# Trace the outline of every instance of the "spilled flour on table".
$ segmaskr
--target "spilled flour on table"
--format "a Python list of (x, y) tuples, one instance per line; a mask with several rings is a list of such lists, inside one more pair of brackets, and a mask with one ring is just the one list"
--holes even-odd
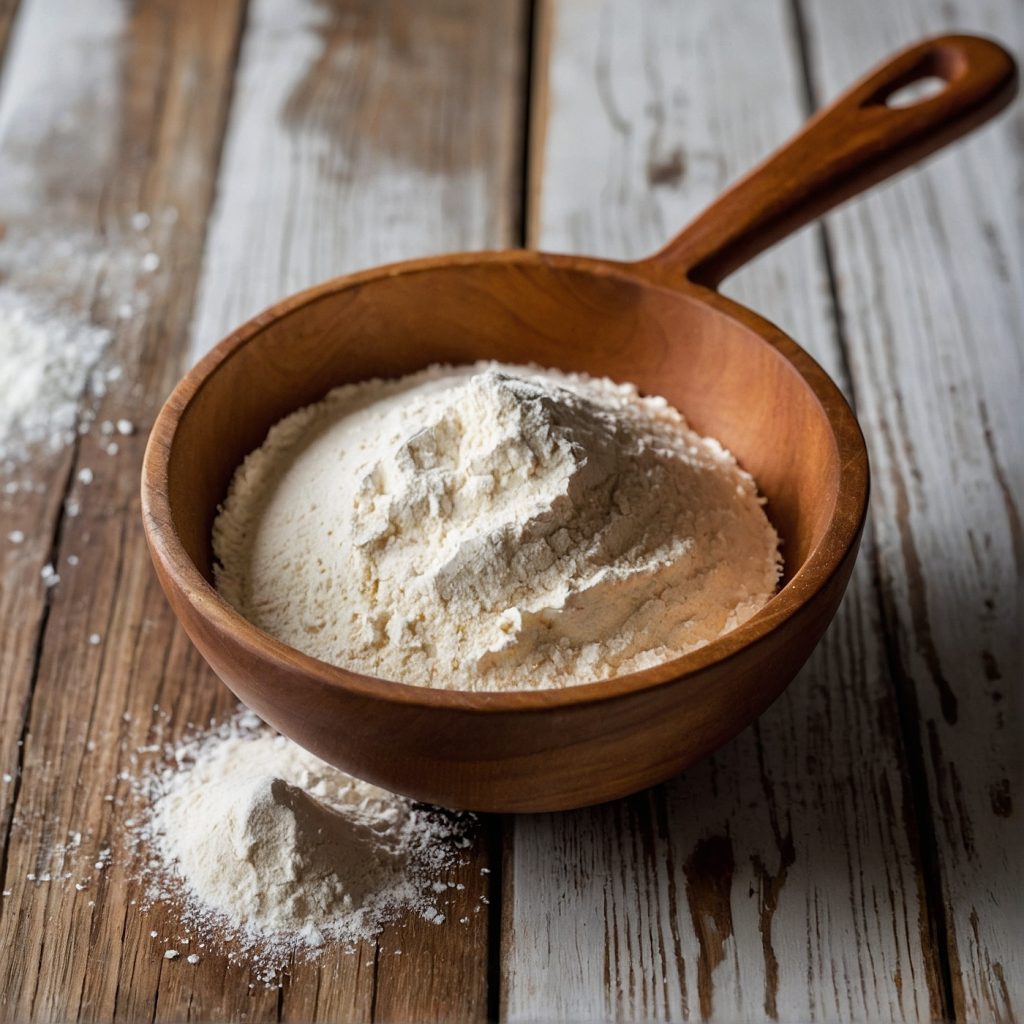
[[(69, 316), (45, 313), (33, 302), (5, 287), (0, 290), (0, 364), (12, 369), (0, 376), (0, 467), (9, 472), (27, 460), (33, 447), (42, 446), (53, 451), (71, 444), (77, 432), (87, 425), (92, 416), (88, 401), (103, 396), (109, 382), (121, 375), (118, 367), (100, 368), (101, 360), (113, 334), (107, 329), (79, 321)], [(82, 411), (82, 398), (88, 400)]]
[(350, 945), (376, 938), (388, 923), (412, 913), (441, 926), (447, 918), (441, 896), (456, 884), (448, 880), (470, 841), (463, 836), (469, 819), (419, 805), (330, 767), (291, 741), (268, 730), (253, 714), (245, 713), (176, 747), (172, 762), (150, 773), (139, 783), (149, 808), (134, 825), (136, 842), (145, 853), (150, 900), (180, 902), (184, 928), (197, 930), (207, 940), (224, 939), (268, 981), (289, 955), (313, 955), (328, 940)]

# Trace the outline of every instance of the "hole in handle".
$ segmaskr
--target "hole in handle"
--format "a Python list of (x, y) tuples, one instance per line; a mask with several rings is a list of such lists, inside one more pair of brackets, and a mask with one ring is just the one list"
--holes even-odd
[(882, 100), (887, 107), (895, 109), (902, 109), (912, 106), (936, 95), (945, 89), (948, 83), (945, 79), (934, 75), (928, 75), (903, 85), (887, 95)]

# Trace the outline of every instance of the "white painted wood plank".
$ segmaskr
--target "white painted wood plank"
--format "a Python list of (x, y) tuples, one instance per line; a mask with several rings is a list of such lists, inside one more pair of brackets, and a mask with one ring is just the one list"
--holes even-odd
[[(1008, 115), (931, 164), (830, 220), (852, 370), (876, 480), (872, 503), (885, 608), (913, 703), (927, 774), (946, 912), (954, 998), (958, 1019), (1012, 1021), (1024, 1013), (1024, 927), (1022, 705), (1021, 608), (1022, 538), (1020, 517), (1024, 472), (1020, 403), (1024, 381), (1024, 293), (1020, 197), (1024, 111), (1019, 101)], [(1017, 47), (1024, 38), (1021, 6), (1009, 0), (951, 3), (909, 0), (890, 5), (810, 4), (808, 22), (815, 77), (826, 97), (839, 90), (852, 69), (924, 34), (974, 29)]]
[[(517, 220), (521, 112), (517, 94), (522, 84), (523, 5), (505, 0), (482, 7), (454, 0), (418, 8), (382, 3), (346, 11), (344, 5), (254, 0), (240, 66), (236, 101), (226, 140), (220, 191), (210, 229), (201, 290), (193, 331), (192, 356), (195, 360), (234, 326), (286, 294), (352, 270), (437, 252), (511, 246)], [(427, 18), (450, 37), (450, 46), (430, 41), (418, 27)]]
[[(562, 1017), (575, 1020), (712, 1018), (717, 1020), (932, 1019), (942, 1015), (940, 987), (919, 876), (895, 705), (883, 653), (869, 557), (861, 562), (840, 616), (806, 670), (758, 724), (684, 777), (630, 800), (572, 814), (517, 818), (509, 867), (504, 1002), (510, 1021)], [(535, 140), (533, 241), (543, 247), (629, 258), (650, 252), (803, 120), (799, 65), (785, 3), (722, 2), (617, 4), (562, 0), (544, 5), (538, 100), (548, 115)], [(807, 231), (728, 283), (726, 288), (784, 326), (835, 374), (841, 367), (816, 236)]]
[[(670, 0), (645, 0), (633, 9), (610, 2), (596, 4), (582, 0), (540, 0), (540, 42), (553, 51), (537, 71), (539, 94), (534, 99), (541, 116), (533, 127), (533, 192), (530, 205), (530, 247), (623, 259), (641, 258), (656, 250), (740, 176), (803, 124), (801, 75), (783, 0), (753, 6), (700, 0), (679, 11)], [(844, 383), (832, 335), (827, 278), (818, 266), (818, 238), (811, 227), (756, 265), (732, 276), (722, 290), (779, 323), (817, 357), (842, 387)]]

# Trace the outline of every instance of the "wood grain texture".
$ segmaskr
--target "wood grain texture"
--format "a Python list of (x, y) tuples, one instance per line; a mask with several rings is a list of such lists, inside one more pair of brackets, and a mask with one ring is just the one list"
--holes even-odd
[[(40, 56), (47, 12), (41, 7), (35, 18), (21, 17), (21, 34), (28, 42), (8, 56), (0, 114), (0, 181), (3, 185), (3, 236), (0, 240), (0, 264), (7, 293), (31, 302), (39, 295), (81, 318), (81, 309), (88, 309), (98, 276), (93, 260), (59, 259), (55, 252), (57, 240), (38, 219), (60, 220), (59, 212), (47, 214), (35, 185), (44, 193), (54, 177), (63, 183), (68, 199), (83, 206), (95, 205), (95, 188), (86, 174), (80, 184), (70, 186), (66, 168), (51, 168), (36, 176), (30, 152), (36, 137), (56, 135), (56, 120), (62, 111), (73, 116), (85, 101), (83, 84), (76, 80), (82, 61), (72, 63), (78, 36), (88, 32), (96, 48), (91, 85), (96, 89), (116, 68), (108, 36), (118, 28), (107, 5), (100, 5), (107, 18), (95, 18), (92, 25), (73, 20), (68, 35), (51, 39), (52, 52), (65, 64), (65, 73), (53, 82), (53, 105), (48, 111), (28, 110), (24, 95), (39, 86), (42, 73)], [(5, 781), (0, 793), (0, 826), (8, 836), (18, 788), (23, 732), (36, 666), (38, 638), (47, 618), (50, 595), (40, 581), (40, 569), (51, 560), (55, 526), (62, 517), (65, 488), (73, 462), (70, 450), (41, 453), (29, 468), (4, 474), (0, 506), (0, 635), (4, 637), (0, 650), (0, 712), (5, 727), (0, 731), (0, 761)], [(112, 143), (109, 131), (83, 135), (80, 129), (68, 142), (84, 143), (87, 151), (109, 153)], [(23, 257), (29, 239), (39, 239), (31, 258)], [(16, 530), (27, 538), (16, 546), (8, 538)], [(70, 213), (71, 228), (81, 226), (77, 208)], [(7, 8), (4, 21), (5, 43), (12, 11)]]
[[(839, 298), (858, 404), (874, 467), (873, 515), (878, 539), (875, 568), (912, 745), (927, 777), (925, 813), (934, 836), (954, 1009), (959, 1020), (1015, 1020), (1024, 1012), (1024, 903), (1022, 789), (1021, 580), (1024, 539), (1021, 532), (1022, 458), (1020, 408), (1024, 322), (1020, 183), (1024, 113), (1019, 101), (1008, 115), (952, 153), (829, 221)], [(814, 82), (825, 99), (836, 91), (853, 65), (927, 29), (973, 29), (1020, 44), (1022, 11), (1013, 2), (949, 3), (912, 0), (867, 11), (855, 5), (807, 4), (807, 24)]]
[(193, 361), (235, 326), (286, 294), (351, 270), (437, 252), (513, 246), (518, 218), (526, 12), (522, 0), (503, 0), (482, 5), (463, 0), (444, 0), (429, 5), (400, 3), (253, 3), (237, 89), (238, 96), (226, 142), (224, 163), (193, 332)]
[[(0, 92), (0, 273), (4, 284), (69, 316), (115, 328), (111, 360), (125, 367), (99, 414), (134, 418), (140, 430), (109, 457), (96, 438), (31, 464), (31, 489), (0, 497), (0, 765), (0, 876), (0, 1019), (349, 1019), (484, 1015), (485, 910), (452, 947), (398, 926), (375, 948), (292, 968), (280, 992), (211, 955), (194, 967), (160, 957), (177, 924), (169, 913), (142, 915), (122, 838), (135, 748), (227, 712), (233, 703), (174, 624), (144, 552), (135, 490), (144, 431), (183, 363), (191, 321), (194, 354), (282, 292), (343, 270), (436, 249), (509, 244), (515, 220), (520, 4), (434, 5), (401, 22), (389, 5), (254, 5), (196, 311), (192, 299), (242, 15), (240, 3), (23, 0)], [(1020, 380), (1021, 225), (1013, 172), (1021, 167), (1019, 105), (1013, 118), (829, 224), (835, 281), (821, 262), (821, 232), (810, 230), (727, 282), (726, 290), (783, 324), (852, 393), (845, 342), (875, 466), (877, 542), (870, 530), (848, 600), (815, 658), (779, 704), (727, 749), (672, 784), (593, 811), (515, 821), (505, 868), (505, 1008), (510, 1019), (573, 1018), (915, 1019), (1010, 1020), (1021, 1016), (1020, 753), (1020, 449), (1013, 382)], [(803, 119), (798, 49), (787, 3), (593, 4), (541, 0), (530, 239), (544, 247), (626, 257), (648, 254)], [(814, 83), (823, 101), (898, 43), (939, 29), (973, 29), (1019, 40), (1019, 9), (1007, 0), (900, 3), (805, 6)], [(465, 875), (474, 912), (488, 891), (478, 844)], [(918, 823), (939, 840), (933, 872), (919, 852)], [(53, 592), (39, 585), (39, 567), (55, 557), (64, 578)], [(77, 852), (50, 855), (72, 829), (84, 833)], [(98, 850), (113, 844), (114, 866), (93, 870)], [(161, 256), (155, 275), (140, 272), (144, 252)], [(145, 233), (129, 227), (138, 209), (154, 219)], [(4, 542), (11, 528), (29, 535), (21, 546)], [(75, 480), (82, 466), (97, 473), (90, 487)]]
[[(27, 534), (26, 543), (4, 553), (3, 764), (14, 780), (4, 787), (3, 899), (0, 903), (0, 1016), (4, 1019), (111, 1018), (142, 1001), (151, 1017), (160, 956), (150, 947), (135, 971), (134, 954), (143, 949), (137, 886), (129, 883), (121, 823), (133, 751), (150, 737), (165, 667), (150, 651), (177, 650), (182, 674), (189, 654), (160, 603), (140, 543), (136, 484), (145, 426), (175, 374), (172, 339), (187, 326), (197, 258), (210, 199), (241, 17), (239, 4), (141, 2), (130, 14), (111, 0), (72, 5), (38, 0), (22, 6), (9, 48), (0, 101), (0, 190), (5, 231), (0, 249), (5, 289), (51, 314), (112, 327), (115, 335), (105, 361), (122, 369), (98, 409), (99, 419), (129, 419), (140, 428), (111, 454), (98, 430), (52, 456), (41, 450), (13, 477), (33, 483), (4, 500), (4, 519)], [(44, 593), (38, 573), (48, 560), (61, 572), (60, 585)], [(116, 847), (115, 867), (101, 871), (92, 865), (104, 847)], [(160, 259), (157, 271), (146, 271), (142, 258), (151, 251)], [(140, 211), (149, 217), (144, 229), (131, 224)], [(91, 484), (77, 479), (84, 467), (94, 472)]]
[[(265, 988), (247, 969), (205, 949), (197, 966), (161, 957), (184, 934), (170, 909), (143, 912), (124, 827), (133, 810), (128, 779), (148, 759), (134, 751), (227, 713), (234, 703), (178, 629), (151, 570), (142, 535), (136, 484), (147, 427), (182, 366), (243, 15), (240, 4), (141, 2), (130, 10), (104, 0), (74, 6), (30, 0), (18, 22), (0, 100), (0, 160), (7, 281), (102, 323), (117, 323), (117, 307), (130, 299), (134, 311), (118, 327), (111, 357), (125, 372), (100, 408), (100, 418), (127, 417), (139, 427), (113, 457), (91, 436), (70, 452), (31, 464), (39, 501), (20, 493), (4, 506), (32, 536), (14, 552), (4, 549), (1, 764), (17, 781), (0, 789), (6, 821), (0, 927), (0, 1018), (7, 1019), (422, 1019), (450, 1014), (474, 1020), (486, 1014), (487, 909), (484, 843), (477, 841), (459, 877), (466, 887), (452, 900), (450, 929), (401, 921), (351, 956), (334, 949), (317, 965), (294, 964), (279, 988)], [(511, 241), (500, 232), (514, 220), (517, 193), (506, 189), (517, 121), (516, 3), (501, 4), (502, 16), (485, 18), (456, 3), (416, 15), (413, 38), (400, 18), (376, 6), (261, 4), (251, 11), (231, 120), (258, 158), (264, 147), (297, 145), (284, 178), (269, 167), (238, 182), (239, 189), (263, 187), (258, 206), (242, 214), (275, 223), (264, 271), (225, 281), (206, 262), (203, 309), (212, 310), (225, 293), (256, 304), (285, 290), (287, 258), (299, 261), (300, 272), (325, 276), (354, 254), (344, 220), (358, 209), (359, 182), (373, 183), (376, 157), (366, 154), (378, 117), (401, 129), (390, 99), (418, 107), (431, 128), (400, 133), (408, 148), (391, 154), (399, 166), (440, 136), (445, 142), (430, 153), (430, 176), (459, 181), (471, 161), (490, 210), (462, 209), (454, 192), (418, 194), (421, 178), (409, 175), (398, 226), (413, 235), (413, 209), (451, 230), (418, 244), (445, 248), (460, 237), (497, 245)], [(208, 255), (233, 244), (225, 204), (246, 151), (225, 162), (217, 182), (221, 212)], [(481, 155), (451, 127), (458, 116), (494, 122), (493, 150)], [(62, 567), (73, 553), (80, 564), (45, 596), (37, 575), (52, 550)], [(459, 77), (464, 52), (497, 54), (496, 35), (508, 29), (509, 53), (488, 65), (477, 60), (472, 84)], [(341, 135), (359, 173), (336, 165), (324, 155)], [(357, 198), (334, 218), (333, 181)], [(372, 89), (349, 77), (352, 64), (372, 70)], [(82, 831), (81, 845), (66, 855), (58, 851), (70, 831)], [(150, 249), (160, 256), (156, 272), (142, 273), (140, 257)], [(140, 238), (129, 222), (139, 209), (152, 216)], [(61, 517), (66, 488), (82, 514)], [(111, 867), (92, 868), (101, 848), (112, 847)], [(312, 221), (333, 227), (328, 238), (310, 235)], [(76, 481), (81, 467), (95, 470), (91, 486)], [(397, 229), (387, 218), (376, 226), (381, 239)]]
[[(663, 269), (670, 279), (682, 272), (691, 280), (712, 287), (763, 251), (827, 211), (919, 161), (987, 121), (1010, 103), (1017, 93), (1017, 70), (1013, 57), (998, 43), (974, 34), (948, 33), (929, 35), (887, 54), (825, 106), (795, 135), (747, 173), (645, 264)], [(933, 94), (916, 102), (898, 102), (899, 96), (930, 81), (942, 86)]]
[[(622, 803), (570, 815), (516, 819), (506, 880), (504, 1007), (513, 1021), (551, 1014), (580, 1019), (929, 1019), (943, 1015), (940, 969), (932, 938), (894, 698), (871, 580), (870, 556), (859, 564), (851, 594), (808, 668), (754, 728), (678, 780)], [(534, 135), (531, 240), (541, 247), (634, 257), (654, 250), (736, 176), (786, 137), (803, 119), (799, 52), (786, 5), (698, 4), (589, 5), (570, 0), (542, 5), (539, 101), (547, 119)], [(827, 281), (816, 233), (804, 233), (729, 282), (725, 289), (779, 322), (845, 383), (843, 352), (835, 340)]]

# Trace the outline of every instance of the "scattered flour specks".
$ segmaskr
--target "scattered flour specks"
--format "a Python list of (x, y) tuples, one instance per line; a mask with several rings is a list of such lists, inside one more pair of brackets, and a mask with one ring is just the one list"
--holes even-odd
[(413, 912), (438, 925), (445, 921), (438, 892), (448, 892), (451, 873), (461, 861), (469, 815), (456, 815), (415, 804), (337, 770), (265, 727), (252, 714), (245, 713), (174, 748), (169, 762), (142, 779), (138, 785), (148, 807), (134, 824), (134, 843), (144, 856), (150, 903), (177, 903), (183, 926), (210, 941), (225, 940), (268, 981), (289, 955), (312, 956), (328, 940), (353, 945), (376, 937), (388, 922)]
[(7, 289), (0, 289), (0, 364), (15, 369), (0, 376), (0, 464), (8, 473), (28, 459), (31, 449), (40, 445), (56, 450), (71, 443), (79, 426), (79, 409), (82, 396), (95, 398), (105, 393), (108, 373), (100, 369), (101, 359), (111, 339), (109, 330), (77, 321), (71, 317), (44, 313), (31, 301)]

